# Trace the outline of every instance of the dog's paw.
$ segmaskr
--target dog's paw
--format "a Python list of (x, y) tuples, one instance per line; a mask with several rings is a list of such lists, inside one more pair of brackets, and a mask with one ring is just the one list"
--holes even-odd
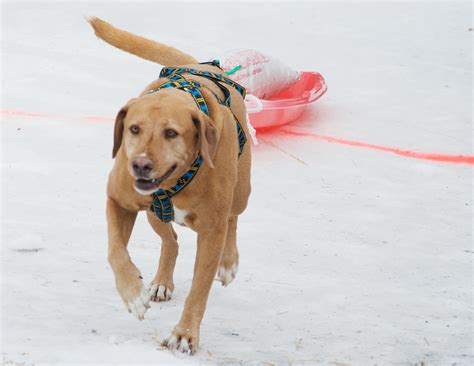
[(224, 267), (225, 266), (220, 266), (218, 271), (217, 278), (222, 284), (224, 286), (226, 286), (232, 282), (236, 275), (238, 270), (238, 265), (239, 264), (235, 263), (228, 268)]
[(141, 275), (136, 268), (133, 268), (128, 271), (123, 271), (116, 276), (116, 287), (124, 303), (127, 310), (139, 320), (143, 320), (145, 313), (149, 307), (150, 295), (146, 288), (144, 287)]
[(191, 355), (195, 353), (198, 349), (199, 337), (189, 329), (181, 330), (177, 326), (168, 339), (165, 339), (162, 343), (163, 346), (166, 347), (172, 351), (177, 351), (182, 353), (186, 353)]
[(127, 310), (140, 321), (144, 319), (144, 315), (150, 307), (149, 302), (151, 297), (148, 291), (142, 285), (139, 295), (134, 298), (128, 299), (129, 300), (124, 300)]
[(150, 285), (149, 292), (151, 301), (159, 302), (162, 301), (169, 301), (171, 298), (173, 291), (173, 287), (162, 284), (152, 283)]

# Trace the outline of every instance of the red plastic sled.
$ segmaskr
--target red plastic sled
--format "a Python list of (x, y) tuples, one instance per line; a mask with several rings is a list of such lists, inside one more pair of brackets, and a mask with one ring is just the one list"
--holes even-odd
[(299, 118), (307, 106), (317, 100), (326, 92), (327, 88), (325, 81), (321, 74), (314, 72), (301, 72), (300, 79), (295, 83), (286, 89), (269, 99), (259, 99), (254, 96), (249, 96), (246, 100), (250, 121), (253, 127), (257, 129), (277, 126), (289, 123)]

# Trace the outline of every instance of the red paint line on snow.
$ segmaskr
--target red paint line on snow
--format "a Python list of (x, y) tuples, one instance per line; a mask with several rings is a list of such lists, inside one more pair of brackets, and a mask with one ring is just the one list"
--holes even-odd
[(5, 110), (0, 110), (0, 114), (5, 115), (25, 116), (38, 117), (56, 117), (54, 116), (49, 114), (43, 113), (36, 113), (23, 111)]
[[(405, 157), (447, 163), (453, 163), (474, 165), (474, 156), (468, 155), (456, 155), (432, 153), (426, 153), (389, 147), (351, 140), (344, 139), (325, 135), (303, 132), (293, 131), (284, 129), (280, 129), (277, 131), (289, 136), (297, 136), (321, 140), (328, 142), (357, 147), (392, 153)], [(13, 110), (0, 110), (0, 115), (22, 116), (61, 119), (75, 119), (76, 117), (61, 115)], [(92, 121), (113, 121), (115, 118), (100, 116), (79, 116), (76, 118)]]
[(434, 153), (426, 153), (383, 146), (367, 143), (357, 141), (338, 138), (330, 136), (303, 132), (284, 130), (284, 129), (280, 131), (287, 135), (294, 136), (298, 136), (310, 138), (327, 141), (327, 142), (341, 144), (350, 146), (375, 150), (393, 153), (401, 156), (418, 159), (449, 163), (457, 163), (474, 165), (474, 156), (442, 154)]
[(82, 116), (82, 118), (87, 120), (94, 121), (114, 121), (114, 118), (110, 117), (100, 116)]
[(73, 116), (52, 114), (44, 113), (32, 112), (13, 110), (0, 110), (0, 115), (22, 116), (33, 117), (49, 118), (56, 119), (82, 119), (92, 121), (112, 121), (115, 119), (111, 117), (99, 116), (95, 116), (93, 115), (89, 116), (85, 115), (81, 116)]

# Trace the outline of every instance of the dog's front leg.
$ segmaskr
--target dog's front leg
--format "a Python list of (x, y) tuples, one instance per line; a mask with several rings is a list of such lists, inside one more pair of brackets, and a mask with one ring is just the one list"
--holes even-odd
[(201, 232), (198, 231), (197, 250), (194, 271), (194, 275), (190, 292), (186, 300), (184, 309), (180, 320), (174, 329), (170, 337), (164, 341), (164, 345), (171, 349), (177, 349), (182, 352), (187, 352), (194, 353), (198, 347), (200, 326), (204, 313), (210, 289), (215, 276), (225, 242), (225, 237), (227, 230), (227, 219), (215, 225), (212, 225), (212, 229), (207, 229)]
[(118, 205), (110, 196), (107, 200), (107, 206), (108, 238), (109, 242), (108, 249), (108, 260), (111, 266), (115, 276), (116, 287), (128, 310), (130, 312), (140, 320), (143, 320), (144, 315), (149, 306), (150, 295), (143, 285), (142, 278), (139, 270), (133, 263), (130, 258), (127, 248), (132, 229), (136, 219), (137, 213), (128, 211)]

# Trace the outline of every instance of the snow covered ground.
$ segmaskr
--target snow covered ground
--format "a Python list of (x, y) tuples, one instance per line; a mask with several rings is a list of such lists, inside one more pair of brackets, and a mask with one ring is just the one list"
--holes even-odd
[[(157, 76), (160, 67), (117, 50), (96, 39), (83, 17), (95, 14), (120, 27), (171, 44), (203, 60), (223, 49), (248, 46), (274, 55), (296, 69), (321, 71), (328, 83), (329, 92), (289, 129), (421, 152), (472, 155), (472, 26), (470, 2), (444, 2), (190, 3), (34, 3), (10, 2), (2, 4), (2, 266), (2, 356), (4, 364), (167, 364), (422, 365), (473, 365), (472, 165), (434, 162), (313, 138), (289, 136), (276, 132), (259, 134), (261, 145), (254, 147), (252, 199), (238, 230), (241, 262), (237, 279), (227, 288), (214, 284), (201, 330), (201, 350), (193, 357), (178, 357), (158, 346), (178, 320), (191, 282), (195, 248), (195, 234), (178, 227), (181, 247), (175, 274), (176, 291), (172, 302), (153, 304), (142, 323), (127, 314), (116, 291), (106, 256), (105, 183), (111, 165), (112, 119), (83, 119), (91, 115), (113, 117), (121, 105)], [(131, 239), (130, 251), (148, 282), (157, 267), (160, 243), (141, 215)]]

